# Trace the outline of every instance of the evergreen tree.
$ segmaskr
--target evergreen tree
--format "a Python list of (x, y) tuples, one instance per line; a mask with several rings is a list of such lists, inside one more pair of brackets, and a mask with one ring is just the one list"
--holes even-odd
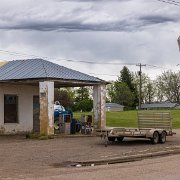
[(120, 77), (117, 79), (120, 81), (127, 84), (127, 85), (133, 93), (135, 91), (135, 87), (133, 83), (133, 79), (131, 74), (129, 70), (125, 65), (122, 70), (120, 72)]
[(118, 81), (125, 83), (129, 88), (130, 90), (134, 95), (134, 101), (132, 105), (133, 107), (137, 107), (136, 106), (138, 103), (138, 92), (136, 87), (134, 83), (133, 82), (133, 76), (132, 74), (126, 66), (125, 65), (121, 71), (120, 70), (120, 75), (118, 79)]
[(86, 87), (80, 87), (78, 90), (77, 88), (76, 95), (74, 109), (76, 111), (91, 111), (93, 107), (93, 101), (90, 97), (89, 89)]
[(77, 102), (81, 101), (85, 99), (88, 99), (89, 97), (89, 92), (88, 88), (84, 87), (79, 87), (81, 88), (77, 89), (76, 94), (77, 94), (75, 100)]
[(128, 87), (126, 83), (122, 82), (116, 81), (113, 86), (113, 92), (115, 93), (112, 93), (112, 101), (116, 103), (118, 103), (127, 107), (131, 107), (134, 103), (135, 95), (134, 97), (133, 91), (132, 93), (129, 87)]

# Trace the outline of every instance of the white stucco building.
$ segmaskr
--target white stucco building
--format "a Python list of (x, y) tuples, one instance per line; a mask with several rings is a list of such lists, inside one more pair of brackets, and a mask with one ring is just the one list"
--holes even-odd
[(54, 134), (54, 87), (66, 87), (93, 86), (94, 111), (94, 122), (96, 128), (101, 128), (105, 127), (106, 123), (105, 109), (106, 89), (105, 87), (107, 82), (95, 77), (87, 75), (77, 71), (40, 59), (30, 59), (26, 60), (22, 60), (10, 61), (4, 64), (0, 68), (0, 134), (10, 134), (14, 133), (37, 132), (49, 134)]

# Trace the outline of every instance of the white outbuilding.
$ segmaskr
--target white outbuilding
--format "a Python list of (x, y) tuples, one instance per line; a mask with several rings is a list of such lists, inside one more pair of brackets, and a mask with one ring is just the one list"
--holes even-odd
[(115, 111), (123, 111), (124, 110), (124, 106), (117, 103), (106, 103), (106, 111), (109, 111), (107, 112), (112, 111), (110, 112)]

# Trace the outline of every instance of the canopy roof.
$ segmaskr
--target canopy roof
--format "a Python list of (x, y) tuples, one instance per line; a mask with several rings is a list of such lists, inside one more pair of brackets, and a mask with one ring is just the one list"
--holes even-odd
[(18, 60), (10, 61), (2, 66), (0, 68), (0, 82), (16, 82), (37, 83), (40, 81), (49, 80), (54, 81), (56, 85), (73, 86), (85, 85), (106, 84), (107, 82), (98, 78), (79, 72), (51, 62), (41, 59), (29, 59), (25, 60)]

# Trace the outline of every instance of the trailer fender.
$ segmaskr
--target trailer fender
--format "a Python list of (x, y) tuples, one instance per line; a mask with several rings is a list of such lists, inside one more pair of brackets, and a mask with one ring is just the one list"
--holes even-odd
[(156, 130), (159, 134), (163, 133), (161, 132), (165, 130), (159, 129), (149, 129), (151, 130), (147, 131), (146, 136), (146, 138), (153, 138), (153, 135)]

